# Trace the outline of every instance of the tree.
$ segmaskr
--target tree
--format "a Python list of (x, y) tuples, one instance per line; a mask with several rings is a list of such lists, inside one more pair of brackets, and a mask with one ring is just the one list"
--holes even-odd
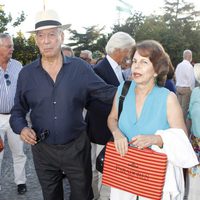
[(197, 60), (197, 55), (199, 55), (200, 44), (196, 42), (200, 39), (199, 22), (198, 18), (200, 15), (200, 11), (196, 11), (193, 3), (188, 3), (183, 0), (165, 0), (165, 5), (164, 7), (165, 13), (163, 17), (164, 21), (168, 26), (168, 32), (166, 36), (165, 37), (165, 42), (169, 44), (167, 44), (167, 48), (170, 53), (170, 55), (175, 65), (182, 60), (182, 52), (186, 49), (191, 49), (193, 52), (193, 56), (194, 60)]
[(24, 36), (22, 32), (18, 32), (20, 33), (17, 33), (17, 37), (13, 38), (14, 46), (13, 58), (17, 59), (18, 60), (24, 65), (29, 63), (37, 58), (39, 54), (38, 47), (37, 49), (35, 42), (34, 37), (32, 34), (27, 40)]
[(74, 42), (68, 43), (69, 46), (74, 47), (73, 50), (74, 50), (76, 55), (79, 55), (81, 50), (88, 49), (86, 50), (91, 50), (92, 52), (98, 50), (100, 50), (96, 48), (97, 41), (104, 35), (101, 32), (104, 28), (105, 27), (99, 28), (96, 26), (93, 26), (89, 27), (84, 27), (85, 31), (85, 33), (79, 33), (75, 30), (69, 30), (72, 36), (69, 39)]
[(200, 11), (195, 11), (195, 7), (193, 3), (188, 3), (183, 0), (165, 0), (165, 4), (164, 8), (165, 12), (165, 21), (178, 21), (189, 22), (194, 23), (196, 17), (200, 16)]
[(125, 32), (129, 34), (134, 38), (136, 37), (136, 33), (140, 28), (143, 24), (145, 19), (145, 16), (141, 15), (143, 14), (139, 12), (135, 12), (131, 17), (127, 18), (123, 24), (115, 24), (112, 29), (112, 32), (115, 33), (119, 31), (121, 31)]
[(165, 23), (162, 18), (162, 16), (158, 16), (152, 15), (146, 17), (143, 23), (140, 27), (136, 32), (136, 41), (140, 41), (148, 39), (152, 39), (156, 40), (160, 42), (162, 41), (163, 34), (167, 31), (167, 27)]
[(2, 8), (1, 6), (0, 8), (0, 32), (4, 32), (7, 31), (7, 26), (10, 22), (12, 26), (15, 27), (19, 26), (25, 19), (25, 13), (22, 11), (18, 18), (17, 19), (16, 18), (12, 24), (13, 19), (10, 13), (7, 16), (6, 14)]

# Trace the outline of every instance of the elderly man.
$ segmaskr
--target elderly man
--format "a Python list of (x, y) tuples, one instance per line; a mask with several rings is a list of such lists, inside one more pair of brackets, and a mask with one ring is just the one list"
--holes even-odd
[(69, 46), (65, 45), (62, 45), (62, 48), (61, 48), (64, 56), (73, 57), (74, 57), (74, 53), (73, 49)]
[[(106, 52), (105, 58), (96, 65), (94, 66), (94, 70), (105, 82), (114, 86), (118, 86), (123, 80), (124, 82), (124, 77), (122, 73), (122, 68), (130, 67), (131, 63), (130, 56), (133, 48), (135, 44), (135, 40), (128, 34), (124, 32), (118, 32), (113, 34), (107, 43), (105, 48)], [(107, 118), (110, 112), (112, 106), (103, 104), (99, 101), (93, 101), (92, 106), (97, 109), (88, 112), (86, 118), (88, 125), (88, 134), (92, 143), (92, 153), (93, 175), (93, 188), (95, 199), (99, 198), (107, 200), (109, 199), (109, 189), (102, 185), (101, 184), (101, 176), (96, 170), (95, 161), (96, 163), (96, 157), (101, 150), (109, 139), (110, 139), (112, 135), (107, 126)]]
[(80, 58), (84, 60), (90, 64), (92, 64), (93, 59), (92, 56), (92, 52), (88, 50), (82, 50), (80, 53)]
[(195, 82), (194, 71), (193, 67), (191, 63), (192, 59), (192, 51), (187, 49), (188, 50), (184, 50), (183, 55), (183, 61), (177, 65), (177, 67), (175, 71), (176, 81), (177, 96), (180, 104), (182, 108), (184, 116), (185, 121), (187, 116), (188, 111), (190, 98), (192, 90), (195, 86)]
[[(16, 90), (16, 86), (19, 72), (20, 72), (22, 68), (22, 64), (16, 60), (11, 58), (14, 50), (14, 46), (12, 38), (9, 34), (4, 33), (0, 33), (0, 100), (0, 136), (4, 141), (4, 136), (7, 135), (8, 142), (10, 149), (12, 153), (13, 160), (14, 172), (15, 182), (17, 185), (18, 194), (24, 194), (26, 191), (26, 179), (25, 170), (26, 156), (23, 150), (23, 142), (18, 135), (14, 134), (9, 124), (10, 114), (11, 109), (14, 103), (14, 98)], [(0, 154), (0, 174), (1, 172), (1, 167), (3, 156), (3, 150)]]
[[(86, 127), (82, 114), (83, 109), (87, 102), (91, 98), (98, 99), (106, 103), (111, 104), (116, 91), (115, 87), (108, 85), (94, 73), (89, 64), (83, 61), (79, 58), (74, 58), (63, 56), (61, 46), (64, 40), (64, 34), (63, 29), (67, 27), (61, 24), (55, 11), (51, 10), (46, 10), (38, 13), (36, 19), (35, 30), (31, 31), (35, 34), (36, 43), (40, 51), (41, 56), (30, 64), (23, 68), (19, 75), (14, 107), (11, 112), (10, 124), (13, 130), (20, 135), (21, 139), (27, 143), (32, 145), (33, 160), (45, 200), (63, 200), (63, 184), (62, 179), (64, 171), (69, 181), (71, 190), (70, 200), (91, 200), (93, 197), (91, 184), (92, 178), (90, 146), (90, 142), (85, 131)], [(29, 110), (32, 124), (32, 128), (28, 128), (25, 116)]]

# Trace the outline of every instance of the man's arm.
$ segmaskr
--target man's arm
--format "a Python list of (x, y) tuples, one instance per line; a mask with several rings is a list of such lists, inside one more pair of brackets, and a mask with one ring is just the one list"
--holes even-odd
[(26, 118), (26, 114), (28, 113), (29, 109), (29, 107), (23, 95), (22, 84), (23, 84), (23, 80), (21, 76), (21, 72), (20, 72), (17, 83), (17, 87), (14, 101), (14, 105), (11, 110), (10, 125), (14, 132), (18, 134), (20, 134), (23, 128), (28, 126), (28, 124)]

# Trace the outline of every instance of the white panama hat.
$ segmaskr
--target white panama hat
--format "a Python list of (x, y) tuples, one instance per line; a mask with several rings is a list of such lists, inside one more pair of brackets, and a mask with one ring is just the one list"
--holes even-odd
[(29, 33), (33, 33), (37, 31), (47, 29), (59, 27), (63, 29), (64, 30), (70, 27), (72, 25), (70, 24), (62, 25), (60, 21), (57, 13), (53, 10), (43, 10), (45, 11), (40, 11), (36, 14), (35, 23), (35, 30), (29, 31), (27, 32)]

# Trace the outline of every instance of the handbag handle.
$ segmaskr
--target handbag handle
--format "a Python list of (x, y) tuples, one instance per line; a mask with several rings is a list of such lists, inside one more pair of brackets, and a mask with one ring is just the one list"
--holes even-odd
[(119, 98), (118, 113), (118, 121), (123, 108), (123, 103), (130, 87), (131, 83), (131, 81), (125, 81), (123, 86), (121, 94)]

